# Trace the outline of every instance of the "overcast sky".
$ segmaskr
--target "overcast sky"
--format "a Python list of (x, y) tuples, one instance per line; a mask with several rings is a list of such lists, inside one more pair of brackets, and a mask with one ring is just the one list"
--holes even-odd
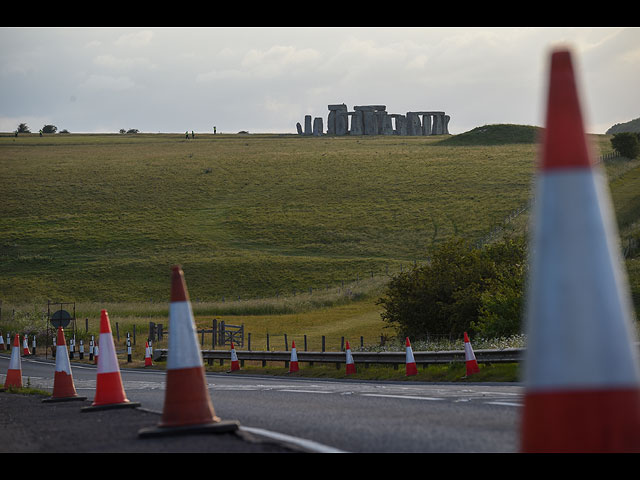
[(604, 133), (610, 126), (640, 117), (640, 27), (514, 28), (386, 27), (222, 28), (0, 28), (0, 34), (0, 132), (12, 132), (23, 122), (35, 133), (47, 123), (72, 132), (113, 132), (134, 127), (142, 132), (212, 132), (235, 133), (239, 131), (293, 133), (306, 114), (323, 117), (326, 129), (327, 104), (345, 103), (351, 111), (354, 105), (383, 104), (391, 114), (422, 110), (443, 110), (450, 116), (449, 133), (461, 133), (485, 124), (508, 123), (543, 126), (549, 50), (556, 45), (568, 45), (574, 50), (587, 132)]

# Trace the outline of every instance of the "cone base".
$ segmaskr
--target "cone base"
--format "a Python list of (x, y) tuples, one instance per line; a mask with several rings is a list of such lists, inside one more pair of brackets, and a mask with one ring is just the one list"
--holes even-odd
[(356, 373), (356, 369), (355, 364), (347, 364), (346, 369), (346, 374), (354, 374)]
[(418, 375), (417, 374), (417, 367), (415, 363), (411, 363), (406, 365), (406, 376)]
[(94, 411), (114, 409), (125, 408), (136, 408), (142, 405), (137, 402), (131, 402), (127, 400), (126, 402), (109, 404), (93, 405), (81, 408), (83, 409), (80, 410), (84, 412), (89, 411)]
[(235, 371), (240, 370), (239, 361), (232, 361), (230, 371)]
[(70, 401), (85, 401), (88, 397), (84, 397), (76, 395), (77, 396), (63, 397), (52, 397), (47, 399), (43, 399), (42, 402), (45, 403), (52, 403)]
[(224, 433), (229, 433), (237, 431), (240, 425), (238, 421), (222, 421), (217, 417), (213, 417), (217, 420), (210, 423), (193, 425), (177, 426), (160, 426), (146, 428), (139, 430), (138, 435), (140, 437), (152, 437), (178, 435), (185, 435), (197, 433), (217, 434)]
[(521, 448), (524, 453), (611, 453), (640, 452), (640, 390), (636, 389), (623, 390), (534, 393), (526, 393), (522, 421), (522, 443)]
[(299, 367), (298, 362), (291, 362), (290, 364), (289, 373), (291, 373), (299, 371)]

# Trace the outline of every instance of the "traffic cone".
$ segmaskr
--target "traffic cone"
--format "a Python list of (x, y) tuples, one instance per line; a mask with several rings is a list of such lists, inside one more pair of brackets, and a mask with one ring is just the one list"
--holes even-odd
[(148, 341), (146, 342), (145, 353), (145, 367), (150, 366), (152, 366), (152, 362), (151, 353)]
[(98, 364), (99, 354), (99, 345), (96, 343), (94, 346), (94, 364), (96, 365)]
[(92, 405), (81, 409), (84, 411), (99, 410), (117, 408), (138, 407), (140, 403), (128, 401), (124, 390), (114, 343), (108, 312), (104, 308), (101, 312), (100, 331), (99, 340), (102, 347), (103, 351), (99, 358), (97, 366), (97, 377), (95, 397)]
[(19, 334), (16, 334), (14, 339), (13, 348), (11, 350), (11, 356), (9, 365), (4, 386), (6, 388), (11, 387), (22, 388), (21, 358), (20, 355), (20, 345)]
[(618, 234), (605, 175), (594, 163), (586, 141), (571, 53), (565, 49), (554, 51), (551, 56), (546, 124), (536, 179), (536, 208), (531, 229), (530, 254), (530, 274), (527, 291), (527, 348), (524, 366), (525, 391), (521, 427), (521, 452), (640, 452), (640, 386), (629, 288), (620, 254)]
[(348, 340), (346, 343), (346, 373), (347, 375), (356, 373), (356, 369), (351, 351), (350, 348)]
[(406, 376), (411, 376), (417, 374), (417, 368), (414, 357), (411, 345), (408, 337), (406, 337)]
[(56, 349), (57, 351), (54, 378), (54, 384), (52, 397), (42, 401), (44, 402), (54, 402), (76, 400), (85, 400), (87, 397), (82, 397), (77, 394), (74, 384), (69, 360), (63, 328), (59, 326), (57, 330), (57, 334)]
[(238, 359), (234, 346), (233, 342), (231, 342), (231, 367), (230, 371), (235, 371), (240, 370), (239, 362)]
[(466, 376), (469, 376), (475, 373), (479, 373), (479, 367), (472, 346), (471, 346), (467, 332), (464, 332), (464, 346), (465, 352), (466, 372)]
[(292, 346), (290, 362), (289, 367), (289, 373), (291, 373), (299, 371), (299, 367), (296, 349), (295, 345), (295, 341), (292, 341)]
[(5, 344), (4, 339), (1, 333), (0, 334), (0, 350), (5, 350)]
[(172, 269), (171, 290), (171, 302), (169, 312), (169, 337), (168, 356), (166, 368), (166, 384), (164, 405), (160, 423), (155, 427), (141, 429), (138, 436), (145, 437), (197, 432), (206, 433), (223, 433), (237, 430), (240, 424), (235, 421), (223, 421), (216, 415), (208, 392), (203, 361), (197, 336), (196, 327), (182, 269), (175, 265)]
[(28, 342), (28, 338), (26, 334), (23, 339), (23, 354), (24, 356), (28, 356), (32, 353), (29, 351)]

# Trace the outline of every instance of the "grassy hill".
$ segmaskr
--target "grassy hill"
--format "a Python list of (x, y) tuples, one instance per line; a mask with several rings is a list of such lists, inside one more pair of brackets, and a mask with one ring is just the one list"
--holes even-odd
[(431, 246), (455, 234), (478, 239), (528, 198), (535, 144), (516, 144), (462, 148), (438, 144), (442, 137), (310, 137), (267, 135), (201, 135), (194, 140), (175, 135), (38, 135), (0, 138), (0, 186), (2, 193), (0, 255), (4, 267), (0, 275), (0, 290), (6, 302), (53, 298), (73, 298), (79, 301), (145, 301), (166, 298), (170, 265), (183, 264), (193, 298), (212, 300), (281, 295), (336, 286), (355, 279), (385, 274), (424, 260)]
[[(376, 291), (389, 275), (426, 259), (432, 246), (456, 234), (479, 241), (529, 199), (539, 131), (535, 127), (500, 125), (483, 127), (452, 137), (307, 137), (284, 135), (201, 135), (193, 139), (167, 134), (108, 135), (0, 136), (0, 232), (0, 294), (6, 318), (8, 305), (46, 304), (47, 299), (78, 302), (78, 317), (98, 317), (100, 308), (107, 308), (116, 317), (166, 318), (171, 264), (182, 264), (197, 316), (206, 326), (214, 315), (231, 323), (248, 323), (246, 315), (253, 315), (252, 331), (259, 333), (298, 332), (303, 328), (336, 334), (381, 333), (379, 310), (367, 292)], [(633, 231), (640, 181), (640, 163), (612, 162), (606, 168), (613, 178), (614, 202), (627, 230)], [(595, 148), (603, 154), (611, 151), (609, 136), (594, 136)], [(632, 258), (628, 263), (635, 291), (640, 291), (638, 262)], [(526, 226), (526, 212), (519, 217), (520, 227)]]

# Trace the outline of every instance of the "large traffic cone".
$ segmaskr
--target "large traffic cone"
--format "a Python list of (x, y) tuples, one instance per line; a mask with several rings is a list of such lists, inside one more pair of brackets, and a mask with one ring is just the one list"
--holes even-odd
[(240, 370), (239, 360), (238, 359), (234, 346), (233, 342), (231, 342), (231, 366), (230, 371), (235, 371)]
[(152, 366), (151, 350), (149, 344), (148, 340), (146, 343), (145, 350), (145, 367), (150, 366)]
[(204, 366), (191, 305), (182, 269), (176, 265), (172, 269), (171, 290), (171, 302), (169, 312), (169, 334), (168, 356), (166, 368), (166, 379), (165, 398), (161, 421), (156, 427), (146, 428), (139, 431), (139, 436), (144, 437), (172, 434), (203, 432), (220, 433), (234, 431), (240, 427), (237, 421), (222, 421), (215, 414), (207, 387)]
[(99, 358), (97, 366), (97, 377), (95, 397), (91, 406), (85, 407), (81, 410), (85, 411), (116, 408), (136, 407), (141, 404), (137, 402), (131, 402), (127, 398), (124, 390), (114, 343), (108, 312), (104, 308), (101, 312), (100, 331), (99, 340), (103, 351)]
[(479, 368), (478, 363), (476, 359), (475, 354), (471, 345), (467, 332), (464, 332), (464, 345), (465, 353), (466, 373), (466, 377), (479, 372)]
[(406, 337), (406, 376), (411, 376), (417, 374), (417, 368), (412, 349), (410, 342), (408, 337)]
[(640, 452), (640, 385), (629, 289), (620, 255), (618, 236), (605, 174), (594, 163), (586, 141), (571, 55), (568, 50), (556, 50), (551, 57), (546, 125), (537, 175), (536, 208), (533, 219), (530, 247), (530, 275), (527, 294), (527, 349), (524, 367), (525, 392), (521, 436), (521, 451), (527, 452)]
[(13, 346), (11, 350), (11, 356), (4, 386), (6, 388), (11, 387), (22, 388), (22, 373), (21, 368), (20, 345), (19, 334), (16, 334), (14, 339)]
[(296, 349), (295, 345), (295, 341), (292, 341), (292, 347), (290, 360), (289, 367), (289, 373), (291, 373), (299, 371), (299, 367)]
[(74, 384), (66, 344), (63, 328), (59, 326), (57, 330), (57, 334), (56, 349), (57, 351), (54, 378), (54, 384), (52, 397), (44, 400), (42, 402), (54, 402), (76, 400), (85, 400), (87, 397), (82, 397), (77, 394)]
[(346, 373), (347, 375), (356, 373), (356, 369), (353, 357), (350, 348), (349, 343), (350, 342), (346, 341)]

